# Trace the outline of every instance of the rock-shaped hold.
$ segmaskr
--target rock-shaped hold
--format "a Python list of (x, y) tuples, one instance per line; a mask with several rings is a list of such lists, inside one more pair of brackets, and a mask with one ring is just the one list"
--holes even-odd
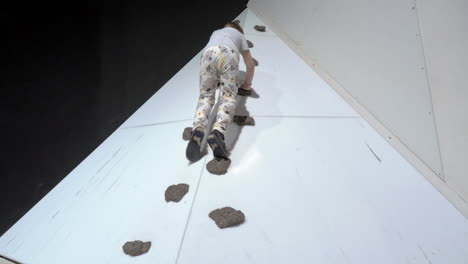
[(266, 27), (264, 26), (259, 25), (255, 25), (254, 28), (256, 30), (261, 32), (265, 32), (266, 31)]
[(186, 127), (183, 132), (182, 139), (183, 137), (183, 140), (187, 141), (191, 139), (192, 135), (192, 127)]
[(254, 62), (254, 65), (257, 66), (259, 65), (258, 61), (254, 58), (252, 58)]
[(216, 224), (220, 229), (235, 226), (242, 224), (245, 220), (245, 216), (243, 212), (239, 210), (236, 210), (230, 207), (223, 207), (225, 208), (217, 209), (215, 210), (210, 213), (209, 216)]
[(151, 247), (151, 241), (145, 242), (143, 242), (139, 240), (134, 240), (136, 241), (129, 241), (125, 243), (122, 247), (123, 250), (125, 254), (132, 256), (138, 256), (147, 253)]
[(254, 89), (244, 90), (243, 88), (239, 88), (238, 91), (238, 95), (241, 96), (248, 96), (252, 95), (252, 90)]
[(214, 159), (207, 163), (206, 167), (209, 172), (216, 175), (221, 175), (226, 174), (231, 163), (231, 160), (228, 158), (215, 157)]
[(253, 48), (254, 45), (253, 44), (250, 40), (247, 40), (247, 43), (249, 48)]
[(233, 122), (240, 126), (254, 126), (255, 124), (255, 119), (249, 116), (237, 116), (239, 115), (235, 116), (234, 115)]
[(185, 184), (178, 184), (176, 185), (172, 185), (167, 188), (165, 192), (165, 198), (166, 202), (172, 201), (177, 203), (177, 202), (181, 201), (184, 196), (188, 193), (189, 189), (189, 185)]

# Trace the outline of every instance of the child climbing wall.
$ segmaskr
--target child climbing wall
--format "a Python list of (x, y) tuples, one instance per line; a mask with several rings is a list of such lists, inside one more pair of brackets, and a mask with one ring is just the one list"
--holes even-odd
[[(249, 95), (251, 92), (251, 86), (253, 78), (255, 65), (242, 29), (239, 23), (232, 22), (227, 24), (223, 28), (213, 32), (208, 43), (203, 51), (201, 58), (200, 71), (200, 94), (193, 124), (192, 134), (186, 150), (186, 155), (189, 160), (193, 162), (199, 160), (201, 156), (201, 143), (205, 135), (210, 114), (215, 102), (215, 93), (217, 88), (220, 88), (220, 104), (215, 123), (211, 132), (208, 136), (207, 141), (213, 151), (215, 157), (227, 158), (229, 153), (224, 141), (228, 126), (232, 121), (236, 105), (236, 95)], [(239, 55), (242, 55), (247, 69), (245, 82), (239, 87), (238, 81), (239, 69)]]

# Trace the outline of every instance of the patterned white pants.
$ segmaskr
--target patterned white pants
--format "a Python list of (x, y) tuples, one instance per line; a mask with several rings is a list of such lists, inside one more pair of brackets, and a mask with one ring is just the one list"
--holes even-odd
[(230, 48), (225, 46), (214, 46), (205, 50), (201, 58), (200, 79), (200, 94), (193, 125), (193, 129), (201, 126), (205, 132), (208, 123), (210, 114), (215, 102), (215, 93), (217, 88), (220, 87), (220, 104), (217, 115), (217, 118), (213, 128), (225, 134), (228, 126), (232, 120), (236, 105), (236, 97), (239, 85), (238, 83), (239, 63), (239, 54)]

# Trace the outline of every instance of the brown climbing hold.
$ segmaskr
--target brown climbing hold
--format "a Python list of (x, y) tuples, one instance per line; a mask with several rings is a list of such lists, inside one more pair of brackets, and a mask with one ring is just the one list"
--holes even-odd
[(247, 90), (243, 89), (244, 88), (239, 88), (238, 91), (238, 95), (241, 96), (251, 96), (252, 94), (252, 90), (253, 90), (252, 88)]
[(239, 126), (253, 126), (255, 125), (255, 121), (252, 117), (248, 116), (240, 116), (236, 115), (238, 116), (234, 116), (233, 121), (235, 123)]
[(134, 240), (136, 241), (129, 241), (125, 243), (122, 247), (123, 250), (125, 254), (132, 256), (138, 256), (147, 253), (151, 247), (151, 241), (145, 242), (143, 242), (139, 240)]
[(241, 224), (245, 221), (245, 216), (243, 212), (239, 210), (236, 210), (230, 207), (224, 207), (224, 208), (213, 210), (209, 215), (210, 218), (214, 221), (215, 221), (216, 225), (221, 229), (234, 226), (237, 226)]
[(247, 43), (249, 48), (253, 48), (254, 45), (253, 44), (250, 40), (247, 40)]
[(252, 58), (254, 62), (254, 65), (257, 66), (259, 65), (258, 61), (254, 58)]
[(191, 139), (192, 135), (192, 127), (186, 127), (183, 132), (183, 136), (182, 134), (183, 140), (187, 141)]
[(265, 32), (266, 31), (266, 27), (264, 26), (256, 25), (255, 24), (254, 29), (261, 32)]
[(178, 202), (188, 193), (189, 189), (189, 185), (185, 184), (179, 184), (177, 185), (172, 185), (167, 188), (165, 192), (165, 198), (166, 202), (172, 201), (177, 203)]
[(214, 157), (214, 159), (207, 163), (206, 167), (209, 172), (216, 175), (222, 175), (226, 174), (231, 163), (231, 160), (228, 158)]

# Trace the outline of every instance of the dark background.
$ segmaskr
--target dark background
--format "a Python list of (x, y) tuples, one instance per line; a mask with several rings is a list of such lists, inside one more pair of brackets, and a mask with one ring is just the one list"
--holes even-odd
[(192, 1), (188, 4), (174, 0), (172, 6), (155, 1), (127, 1), (117, 0), (108, 2), (96, 1), (91, 2), (33, 3), (18, 1), (2, 6), (0, 13), (4, 46), (2, 59), (4, 68), (1, 80), (2, 94), (2, 120), (3, 126), (0, 192), (0, 236), (4, 233), (57, 184), (180, 69), (204, 47), (212, 31), (221, 27), (241, 13), (246, 6), (248, 0), (214, 1)]

